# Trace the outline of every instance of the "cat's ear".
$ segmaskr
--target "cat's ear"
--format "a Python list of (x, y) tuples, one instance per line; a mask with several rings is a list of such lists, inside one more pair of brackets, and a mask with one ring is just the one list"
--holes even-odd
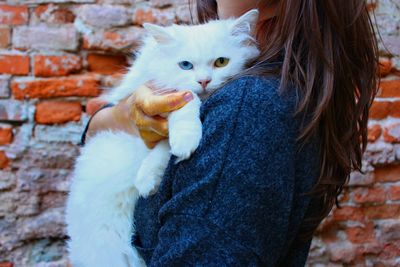
[(145, 23), (144, 22), (143, 27), (158, 43), (167, 43), (172, 41), (173, 39), (173, 37), (167, 32), (165, 28), (154, 24), (149, 23)]
[(232, 35), (251, 34), (254, 30), (258, 20), (259, 15), (259, 11), (256, 9), (252, 9), (244, 14), (240, 17), (235, 20), (232, 27)]

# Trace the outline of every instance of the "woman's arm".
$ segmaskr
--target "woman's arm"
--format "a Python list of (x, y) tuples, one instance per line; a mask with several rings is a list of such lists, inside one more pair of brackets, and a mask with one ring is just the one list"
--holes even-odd
[(159, 216), (162, 226), (158, 234), (158, 242), (148, 266), (274, 266), (282, 255), (288, 235), (288, 227), (291, 211), (294, 186), (295, 124), (292, 118), (294, 103), (285, 100), (277, 94), (278, 82), (274, 80), (264, 80), (257, 78), (242, 78), (225, 86), (204, 104), (204, 136), (198, 149), (189, 160), (171, 167), (165, 178), (172, 181), (172, 198), (160, 208)]

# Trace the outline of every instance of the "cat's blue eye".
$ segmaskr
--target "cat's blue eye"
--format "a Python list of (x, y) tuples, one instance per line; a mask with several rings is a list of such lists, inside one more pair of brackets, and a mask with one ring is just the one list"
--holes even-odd
[(182, 61), (178, 63), (179, 67), (184, 70), (189, 70), (193, 69), (193, 64), (188, 61)]

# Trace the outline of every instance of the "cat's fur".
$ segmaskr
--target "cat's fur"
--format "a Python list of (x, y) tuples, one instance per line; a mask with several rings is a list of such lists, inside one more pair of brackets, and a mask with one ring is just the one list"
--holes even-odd
[[(187, 159), (197, 147), (201, 138), (202, 127), (199, 116), (200, 100), (197, 94), (208, 93), (218, 88), (230, 78), (244, 69), (247, 62), (260, 54), (251, 35), (259, 13), (253, 9), (238, 19), (214, 21), (202, 25), (161, 27), (149, 24), (144, 25), (149, 34), (140, 50), (137, 58), (119, 86), (105, 97), (114, 104), (132, 93), (134, 89), (147, 82), (151, 81), (159, 87), (181, 90), (192, 90), (195, 98), (182, 108), (168, 115), (169, 131), (169, 141), (161, 141), (152, 151), (146, 147), (141, 139), (122, 132), (101, 132), (88, 140), (77, 160), (66, 211), (67, 230), (70, 237), (69, 246), (70, 260), (74, 267), (111, 267), (146, 266), (131, 244), (131, 237), (134, 231), (133, 218), (134, 207), (139, 196), (146, 196), (157, 188), (172, 153), (179, 160)], [(225, 67), (215, 68), (214, 62), (219, 56), (231, 59)], [(193, 62), (194, 69), (184, 71), (177, 64), (183, 61)], [(205, 90), (198, 82), (205, 79), (211, 80)]]

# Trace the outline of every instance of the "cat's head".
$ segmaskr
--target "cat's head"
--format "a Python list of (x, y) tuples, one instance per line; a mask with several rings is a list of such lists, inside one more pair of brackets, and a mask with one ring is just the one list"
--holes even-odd
[(221, 20), (213, 21), (204, 24), (192, 26), (174, 25), (167, 27), (163, 27), (152, 24), (143, 24), (149, 35), (144, 46), (147, 51), (143, 51), (143, 56), (147, 53), (148, 63), (147, 68), (152, 74), (157, 82), (166, 86), (180, 90), (185, 90), (189, 89), (198, 94), (207, 94), (218, 88), (230, 78), (244, 70), (246, 63), (258, 56), (259, 52), (252, 34), (258, 18), (258, 10), (251, 10), (242, 16), (236, 19)]

